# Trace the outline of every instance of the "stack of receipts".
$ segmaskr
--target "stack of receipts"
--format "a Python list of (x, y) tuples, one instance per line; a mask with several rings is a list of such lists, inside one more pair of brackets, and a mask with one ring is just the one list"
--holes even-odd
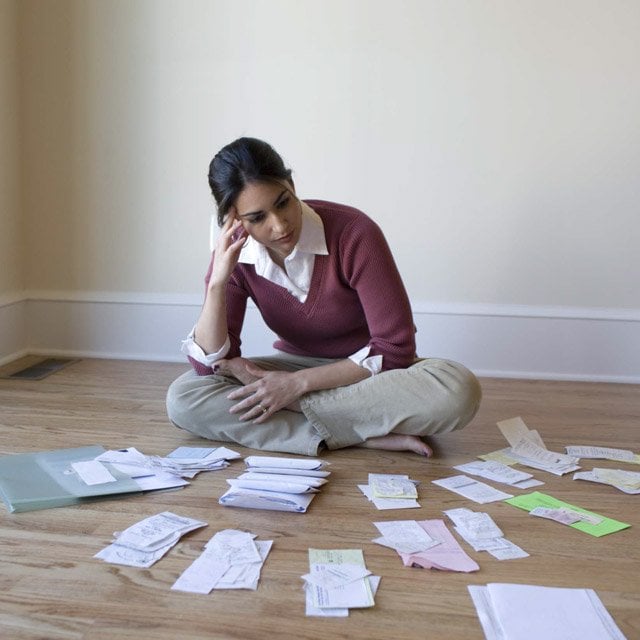
[(590, 589), (557, 588), (531, 585), (494, 583), (483, 586), (467, 586), (477, 612), (486, 640), (565, 640), (572, 638), (583, 640), (626, 640), (624, 636), (596, 593)]
[(237, 530), (223, 530), (214, 535), (207, 543), (202, 553), (179, 577), (171, 588), (174, 590), (208, 595), (213, 589), (257, 589), (262, 567), (274, 541), (255, 541), (257, 535)]
[(184, 478), (192, 478), (200, 472), (221, 469), (229, 465), (228, 460), (239, 458), (240, 454), (224, 447), (195, 448), (191, 447), (180, 447), (165, 457), (145, 455), (132, 446), (126, 449), (106, 451), (95, 458), (92, 462), (97, 465), (107, 463), (131, 478), (139, 485), (141, 490), (148, 490), (177, 487), (189, 484)]
[(465, 553), (451, 534), (442, 520), (426, 520), (424, 521), (391, 521), (374, 523), (382, 536), (371, 541), (378, 544), (395, 549), (402, 559), (405, 566), (418, 567), (461, 572), (470, 572), (479, 570), (479, 565)]
[(550, 451), (546, 447), (537, 431), (528, 429), (522, 418), (518, 417), (496, 423), (510, 445), (510, 449), (506, 452), (509, 457), (523, 465), (549, 472), (559, 476), (579, 469), (576, 457)]
[(454, 469), (473, 475), (477, 475), (493, 481), (503, 483), (520, 489), (524, 489), (545, 484), (533, 478), (532, 474), (527, 473), (514, 469), (509, 466), (498, 461), (488, 460), (486, 461), (475, 461), (455, 466)]
[(306, 616), (341, 617), (349, 616), (349, 608), (365, 608), (374, 606), (374, 596), (380, 581), (380, 577), (372, 576), (370, 571), (366, 568), (362, 551), (358, 549), (330, 550), (309, 549), (310, 572), (302, 577), (305, 582), (306, 608)]
[(464, 508), (459, 508), (443, 511), (454, 523), (455, 531), (476, 551), (486, 551), (499, 560), (514, 559), (528, 557), (529, 554), (506, 538), (501, 530), (487, 513), (474, 511)]
[(114, 535), (114, 542), (93, 556), (109, 563), (148, 568), (165, 555), (178, 541), (185, 534), (200, 527), (204, 527), (207, 523), (190, 518), (180, 516), (170, 512), (163, 512), (157, 515), (149, 517)]
[(416, 486), (418, 482), (410, 479), (407, 475), (379, 474), (370, 473), (368, 476), (368, 485), (358, 485), (358, 487), (367, 498), (380, 510), (389, 509), (412, 508), (419, 508), (420, 504), (416, 501), (417, 495), (417, 490)]
[(305, 512), (316, 494), (325, 483), (330, 472), (323, 469), (325, 463), (318, 459), (303, 459), (261, 456), (250, 456), (245, 459), (247, 471), (235, 479), (226, 480), (232, 487), (220, 497), (219, 503), (225, 506), (297, 512)]

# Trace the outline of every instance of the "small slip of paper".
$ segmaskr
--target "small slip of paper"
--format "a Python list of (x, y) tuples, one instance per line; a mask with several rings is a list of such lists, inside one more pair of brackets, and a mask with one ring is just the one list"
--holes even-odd
[(93, 556), (109, 563), (145, 568), (150, 567), (167, 553), (179, 540), (185, 534), (198, 528), (204, 527), (207, 523), (187, 517), (180, 516), (170, 512), (163, 512), (138, 522), (120, 533), (114, 534), (114, 542)]
[(608, 485), (628, 494), (640, 494), (640, 473), (617, 469), (594, 468), (590, 471), (584, 472), (578, 472), (574, 474), (573, 479), (589, 481)]
[(357, 485), (361, 492), (375, 505), (378, 510), (413, 508), (419, 508), (420, 505), (416, 499), (417, 495), (416, 481), (410, 479), (407, 475), (389, 474), (369, 474), (367, 485)]
[(473, 501), (482, 504), (502, 500), (513, 497), (513, 495), (494, 488), (486, 484), (472, 479), (464, 475), (458, 475), (438, 480), (431, 481), (433, 484), (449, 490)]
[(455, 531), (476, 551), (486, 551), (499, 560), (524, 558), (530, 556), (527, 552), (505, 538), (502, 531), (488, 514), (483, 512), (477, 512), (464, 508), (458, 508), (444, 511), (445, 515), (451, 519), (454, 524)]
[(381, 578), (372, 575), (366, 568), (362, 551), (358, 549), (328, 550), (309, 549), (309, 558), (310, 572), (303, 576), (306, 600), (306, 616), (341, 617), (348, 616), (350, 608), (366, 608), (374, 606), (374, 595)]
[(584, 458), (589, 459), (605, 459), (615, 461), (629, 462), (636, 464), (639, 462), (639, 457), (633, 451), (629, 450), (615, 448), (579, 445), (565, 446), (566, 454), (574, 457), (580, 459)]
[(213, 590), (228, 589), (257, 589), (261, 570), (272, 545), (272, 541), (257, 541), (255, 534), (236, 530), (224, 530), (217, 533), (209, 540), (200, 556), (180, 575), (171, 588), (173, 590), (206, 595)]

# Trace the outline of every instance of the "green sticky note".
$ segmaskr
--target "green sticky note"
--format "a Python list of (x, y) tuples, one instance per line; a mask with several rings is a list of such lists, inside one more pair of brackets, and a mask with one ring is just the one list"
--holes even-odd
[(566, 503), (546, 494), (539, 492), (534, 492), (521, 495), (503, 501), (528, 512), (537, 507), (556, 508), (566, 508), (581, 513), (587, 514), (603, 520), (597, 524), (592, 524), (580, 521), (568, 526), (584, 532), (596, 537), (602, 536), (629, 528), (630, 524), (617, 521), (579, 507)]

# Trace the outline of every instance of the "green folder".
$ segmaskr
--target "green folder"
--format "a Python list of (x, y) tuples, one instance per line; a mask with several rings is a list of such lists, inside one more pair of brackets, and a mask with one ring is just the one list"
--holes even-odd
[(577, 522), (568, 526), (596, 537), (599, 537), (629, 528), (631, 525), (601, 515), (562, 501), (543, 493), (535, 491), (528, 494), (523, 494), (503, 501), (524, 510), (530, 511), (539, 506), (550, 508), (567, 508), (573, 511), (590, 515), (603, 519), (599, 524), (591, 524), (587, 522)]
[(117, 481), (95, 485), (87, 485), (71, 467), (72, 463), (92, 460), (106, 450), (102, 446), (94, 445), (84, 447), (41, 452), (9, 455), (0, 457), (0, 495), (10, 512), (20, 512), (72, 505), (105, 497), (142, 492), (136, 482), (107, 463), (104, 464)]

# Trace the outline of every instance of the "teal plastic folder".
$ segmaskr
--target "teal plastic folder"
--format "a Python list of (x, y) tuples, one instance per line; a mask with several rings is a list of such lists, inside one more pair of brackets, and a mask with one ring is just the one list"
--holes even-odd
[(0, 495), (10, 512), (21, 512), (72, 505), (109, 496), (115, 497), (119, 494), (128, 494), (142, 492), (136, 482), (109, 464), (104, 464), (117, 481), (95, 485), (87, 485), (71, 467), (71, 463), (92, 460), (106, 450), (102, 446), (94, 445), (77, 448), (32, 453), (8, 455), (0, 457)]

